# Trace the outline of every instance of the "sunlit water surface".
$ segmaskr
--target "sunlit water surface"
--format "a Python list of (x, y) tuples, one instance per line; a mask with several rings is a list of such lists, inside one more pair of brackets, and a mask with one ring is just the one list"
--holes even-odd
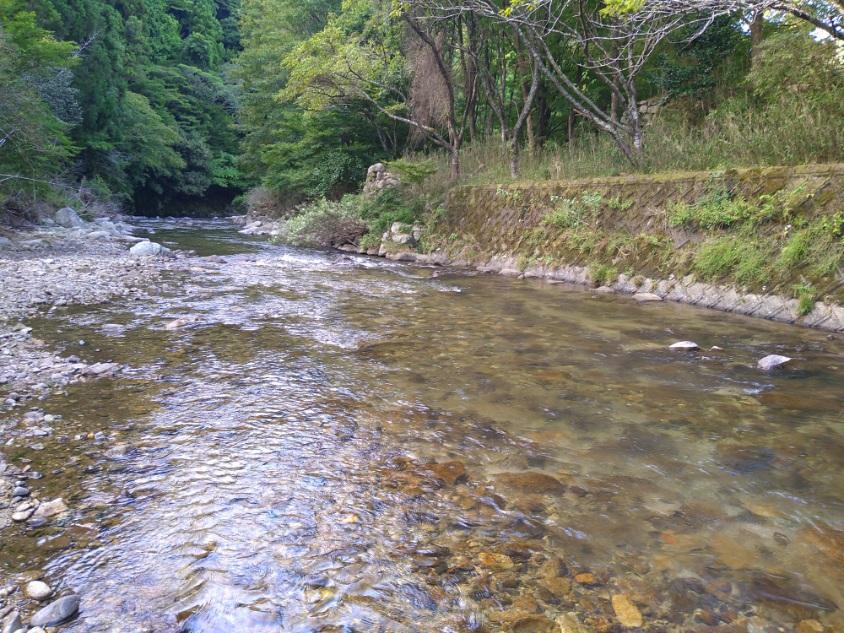
[[(149, 222), (156, 239), (218, 258), (197, 258), (190, 273), (174, 273), (152, 300), (73, 309), (33, 322), (37, 335), (87, 360), (115, 360), (133, 368), (119, 379), (78, 385), (44, 403), (44, 411), (63, 416), (41, 452), (6, 448), (11, 463), (24, 457), (48, 476), (32, 485), (41, 499), (63, 496), (73, 512), (66, 520), (36, 529), (15, 525), (2, 534), (0, 574), (40, 569), (57, 589), (82, 596), (81, 616), (62, 631), (98, 632), (560, 631), (551, 621), (569, 611), (596, 631), (619, 630), (610, 597), (623, 593), (642, 612), (645, 631), (686, 631), (747, 622), (791, 632), (800, 620), (817, 619), (830, 631), (844, 630), (844, 389), (842, 343), (815, 332), (668, 304), (638, 306), (625, 298), (597, 296), (580, 289), (277, 247), (237, 235), (227, 224), (194, 225)], [(776, 351), (798, 359), (788, 371), (768, 376), (754, 369), (757, 358)], [(719, 350), (688, 354), (668, 351), (669, 344), (686, 338)], [(196, 321), (172, 332), (164, 324), (182, 316)], [(96, 431), (108, 434), (104, 442), (87, 439)]]

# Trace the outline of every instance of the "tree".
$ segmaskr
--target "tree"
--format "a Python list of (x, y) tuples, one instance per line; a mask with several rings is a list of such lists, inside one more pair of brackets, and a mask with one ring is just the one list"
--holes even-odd
[(0, 4), (0, 83), (4, 87), (0, 93), (0, 183), (8, 191), (13, 186), (15, 191), (38, 189), (42, 181), (51, 179), (63, 169), (75, 151), (67, 135), (71, 120), (62, 120), (62, 116), (71, 119), (76, 111), (75, 92), (66, 84), (66, 71), (73, 63), (74, 43), (58, 41), (51, 33), (37, 24), (36, 16), (19, 3), (3, 0)]
[(606, 10), (616, 15), (625, 16), (638, 22), (642, 22), (653, 19), (663, 19), (668, 16), (696, 16), (705, 23), (721, 15), (749, 15), (752, 20), (761, 20), (761, 16), (768, 12), (782, 13), (806, 22), (815, 28), (838, 40), (844, 40), (844, 1), (840, 0), (701, 0), (693, 3), (682, 0), (606, 0)]

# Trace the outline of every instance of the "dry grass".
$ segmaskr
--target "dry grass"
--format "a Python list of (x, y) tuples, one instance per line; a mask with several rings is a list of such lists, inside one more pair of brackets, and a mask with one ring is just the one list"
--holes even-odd
[[(524, 152), (518, 181), (563, 180), (628, 174), (699, 170), (720, 170), (732, 168), (834, 162), (844, 161), (844, 112), (830, 120), (830, 113), (813, 107), (810, 103), (792, 101), (760, 111), (747, 107), (724, 108), (697, 125), (691, 125), (676, 113), (668, 113), (653, 121), (646, 130), (646, 150), (642, 165), (636, 168), (627, 162), (607, 136), (583, 129), (573, 142), (560, 145), (550, 144), (535, 153)], [(509, 154), (499, 141), (493, 139), (465, 147), (462, 153), (462, 176), (460, 184), (495, 184), (512, 182), (508, 166)], [(435, 153), (429, 156), (412, 156), (408, 160), (434, 158), (437, 169), (425, 184), (425, 191), (433, 198), (443, 195), (454, 183), (450, 182), (448, 160), (444, 154)]]

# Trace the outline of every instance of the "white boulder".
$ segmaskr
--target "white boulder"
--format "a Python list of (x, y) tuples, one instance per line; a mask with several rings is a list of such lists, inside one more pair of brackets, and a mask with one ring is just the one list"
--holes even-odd
[(794, 359), (780, 355), (768, 355), (758, 361), (757, 366), (760, 369), (764, 371), (770, 371), (780, 367), (788, 363)]
[(162, 257), (168, 255), (172, 251), (158, 243), (146, 240), (136, 244), (130, 248), (130, 254), (134, 257)]
[(84, 227), (85, 223), (76, 212), (75, 210), (70, 207), (64, 207), (56, 212), (54, 219), (57, 224), (65, 228), (79, 228)]

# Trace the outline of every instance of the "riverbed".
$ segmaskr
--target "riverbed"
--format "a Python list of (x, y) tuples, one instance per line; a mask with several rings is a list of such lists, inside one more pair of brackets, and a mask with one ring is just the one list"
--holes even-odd
[[(188, 263), (164, 272), (145, 298), (122, 297), (103, 304), (60, 308), (25, 322), (47, 344), (87, 363), (116, 363), (127, 368), (113, 377), (68, 385), (65, 391), (0, 415), (14, 437), (2, 450), (9, 465), (44, 474), (28, 483), (40, 499), (62, 498), (70, 510), (45, 524), (16, 523), (0, 531), (0, 576), (13, 586), (41, 577), (60, 595), (74, 593), (82, 599), (78, 616), (59, 630), (77, 633), (136, 632), (486, 631), (746, 631), (750, 633), (844, 631), (844, 344), (838, 336), (674, 304), (645, 304), (572, 287), (278, 246), (240, 235), (226, 223), (142, 222), (153, 240), (196, 253)], [(23, 418), (28, 410), (51, 416), (48, 434), (31, 435)], [(775, 352), (795, 359), (774, 374), (757, 370), (757, 360)], [(668, 346), (682, 340), (695, 341), (702, 350), (678, 353)], [(38, 608), (18, 594), (17, 605), (26, 612)]]

